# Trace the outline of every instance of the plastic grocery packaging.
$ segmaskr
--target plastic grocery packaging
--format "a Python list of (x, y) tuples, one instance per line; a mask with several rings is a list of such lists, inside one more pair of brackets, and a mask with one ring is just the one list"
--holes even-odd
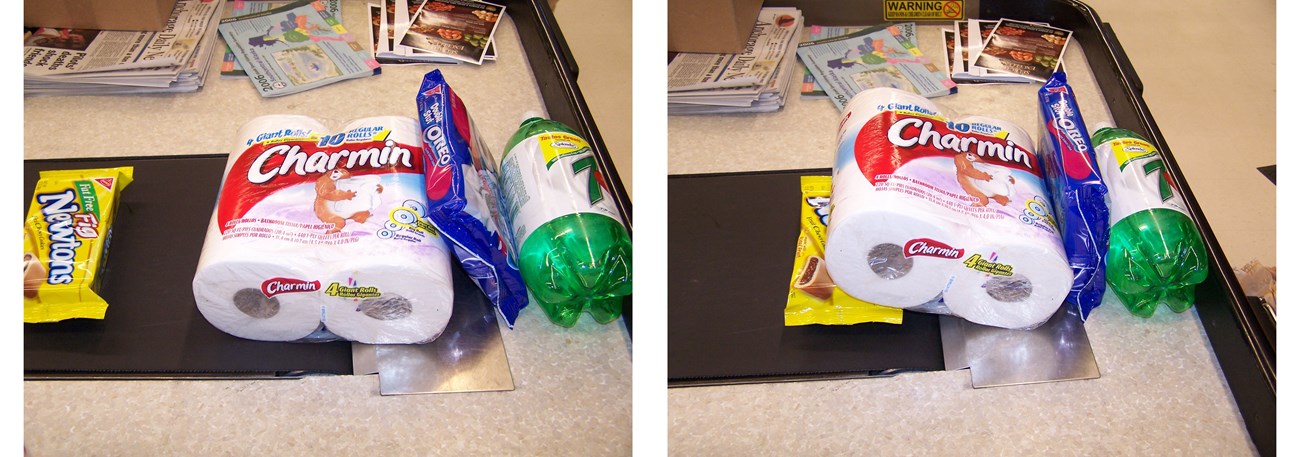
[(507, 226), (501, 209), (502, 203), (497, 181), (497, 162), (478, 134), (473, 121), (464, 105), (438, 69), (426, 74), (416, 97), (424, 154), (427, 196), (429, 201), (429, 218), (442, 234), (463, 268), (492, 302), (512, 329), (519, 312), (528, 304), (527, 292), (518, 268), (510, 256), (510, 245), (503, 230)]
[(1027, 330), (1043, 324), (1061, 307), (1073, 278), (1047, 196), (1041, 164), (1028, 135), (1011, 121), (973, 115), (950, 120), (929, 100), (897, 89), (879, 88), (861, 92), (847, 105), (840, 125), (825, 246), (825, 266), (836, 286), (848, 295), (873, 304), (924, 312), (953, 314), (980, 325)]
[(1195, 285), (1206, 279), (1208, 272), (1205, 246), (1200, 234), (1189, 216), (1186, 204), (1170, 181), (1164, 162), (1154, 146), (1133, 132), (1118, 128), (1104, 126), (1093, 133), (1092, 139), (1103, 177), (1110, 189), (1110, 204), (1111, 224), (1106, 276), (1107, 283), (1129, 311), (1137, 316), (1150, 317), (1162, 301), (1174, 312), (1182, 312), (1193, 306)]
[(454, 299), (450, 251), (433, 226), (422, 218), (427, 214), (419, 124), (408, 116), (378, 116), (352, 120), (335, 131), (314, 118), (297, 115), (267, 115), (252, 119), (239, 128), (235, 147), (228, 158), (216, 205), (209, 222), (192, 284), (196, 307), (211, 326), (236, 337), (262, 341), (322, 342), (340, 339), (370, 344), (417, 344), (437, 339), (450, 321)]
[(607, 184), (597, 165), (592, 149), (574, 130), (559, 122), (545, 119), (535, 113), (526, 113), (518, 129), (508, 142), (501, 164), (500, 183), (518, 252), (519, 263), (527, 288), (551, 321), (565, 327), (573, 327), (584, 310), (600, 323), (612, 322), (621, 314), (623, 297), (632, 293), (632, 249), (629, 234), (622, 223)]
[(133, 166), (101, 169), (42, 171), (36, 186), (24, 225), (24, 263), (23, 268), (24, 322), (31, 323), (55, 322), (75, 318), (104, 319), (108, 305), (99, 293), (120, 192), (133, 181)]
[(1059, 225), (1069, 263), (1074, 273), (1074, 281), (1066, 301), (1077, 306), (1084, 320), (1095, 307), (1100, 305), (1105, 289), (1105, 257), (1110, 229), (1106, 201), (1107, 188), (1097, 168), (1095, 155), (1075, 98), (1063, 72), (1055, 72), (1038, 92), (1040, 112), (1040, 152), (1055, 212), (1060, 218)]
[(829, 217), (832, 178), (828, 176), (801, 176), (800, 233), (797, 239), (793, 271), (784, 315), (786, 327), (817, 324), (826, 325), (849, 325), (867, 322), (902, 324), (903, 309), (878, 305), (855, 298), (835, 285), (825, 264), (825, 254), (826, 224)]

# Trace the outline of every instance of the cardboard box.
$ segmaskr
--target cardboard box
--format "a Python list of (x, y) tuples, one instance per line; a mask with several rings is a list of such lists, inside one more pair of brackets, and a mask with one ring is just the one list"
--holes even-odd
[(29, 27), (73, 28), (107, 30), (157, 31), (163, 30), (178, 0), (24, 0), (24, 26)]
[(755, 24), (760, 9), (763, 5), (763, 0), (668, 0), (668, 50), (674, 52), (729, 53), (742, 52)]

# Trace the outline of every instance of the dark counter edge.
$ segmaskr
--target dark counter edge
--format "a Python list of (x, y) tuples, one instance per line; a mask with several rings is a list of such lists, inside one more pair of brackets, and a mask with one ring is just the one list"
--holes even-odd
[(201, 381), (224, 380), (277, 380), (300, 379), (310, 376), (332, 376), (332, 374), (303, 371), (247, 372), (139, 372), (124, 373), (105, 371), (101, 372), (95, 371), (89, 372), (29, 371), (24, 373), (24, 381), (77, 381), (104, 380), (121, 381), (125, 380), (138, 381), (183, 381), (190, 380)]
[[(619, 174), (614, 165), (578, 85), (578, 67), (551, 9), (544, 0), (514, 0), (506, 2), (506, 10), (512, 12), (527, 11), (532, 14), (512, 14), (523, 48), (550, 117), (574, 128), (587, 140), (614, 196), (616, 205), (630, 236), (632, 235), (632, 205)], [(623, 317), (624, 327), (630, 339), (632, 334), (632, 296), (626, 296), (623, 303)]]
[[(1168, 146), (1142, 96), (1142, 83), (1109, 24), (1102, 22), (1094, 10), (1084, 3), (1072, 0), (1053, 0), (1040, 2), (983, 0), (979, 2), (978, 18), (1005, 18), (1029, 21), (1047, 21), (1056, 26), (1074, 30), (1074, 41), (1085, 53), (1103, 96), (1111, 111), (1116, 125), (1130, 129), (1150, 140), (1163, 153), (1171, 178), (1186, 200), (1194, 222), (1204, 237), (1210, 262), (1210, 276), (1197, 289), (1196, 311), (1255, 448), (1263, 456), (1276, 455), (1276, 390), (1275, 347), (1272, 336), (1276, 331), (1276, 323), (1245, 296), (1220, 245), (1175, 160), (1175, 153)], [(808, 22), (829, 25), (848, 25), (843, 17), (809, 17)], [(670, 180), (696, 177), (747, 174), (762, 174), (767, 172), (718, 173), (669, 175)], [(709, 380), (697, 380), (680, 385), (710, 385)], [(809, 173), (827, 174), (830, 169), (811, 169)], [(789, 4), (790, 0), (776, 0), (768, 3)]]
[(797, 373), (785, 373), (768, 376), (731, 377), (713, 378), (692, 378), (670, 379), (667, 384), (669, 388), (703, 387), (784, 382), (826, 381), (893, 377), (899, 374), (921, 371), (908, 369), (889, 369), (887, 370), (875, 370), (864, 372)]

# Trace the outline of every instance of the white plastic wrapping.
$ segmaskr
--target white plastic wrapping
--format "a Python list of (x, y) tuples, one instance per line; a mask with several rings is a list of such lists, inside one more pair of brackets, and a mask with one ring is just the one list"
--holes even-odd
[(239, 130), (236, 152), (231, 154), (193, 284), (198, 309), (210, 323), (223, 331), (242, 338), (275, 341), (317, 340), (323, 335), (367, 343), (417, 343), (435, 339), (449, 322), (453, 297), (448, 253), (445, 245), (427, 221), (418, 124), (412, 118), (388, 116), (360, 119), (346, 123), (334, 134), (319, 121), (305, 116), (263, 116), (250, 121)]
[(939, 313), (949, 312), (977, 323), (1007, 328), (1031, 328), (1041, 324), (1058, 309), (1072, 279), (1049, 207), (1033, 142), (1020, 127), (1003, 120), (975, 115), (949, 121), (929, 99), (893, 89), (873, 89), (860, 93), (847, 105), (841, 126), (834, 170), (826, 265), (833, 279), (847, 294), (881, 305)]

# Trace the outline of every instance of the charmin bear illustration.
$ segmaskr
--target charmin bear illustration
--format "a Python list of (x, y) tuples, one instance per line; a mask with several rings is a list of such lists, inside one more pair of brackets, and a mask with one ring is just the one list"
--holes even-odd
[(990, 199), (1004, 206), (1008, 204), (1009, 198), (1014, 192), (1015, 179), (1006, 168), (988, 164), (980, 157), (973, 153), (955, 154), (954, 161), (956, 168), (956, 178), (962, 189), (978, 200), (971, 205), (977, 207), (983, 207), (988, 205)]
[(314, 211), (319, 219), (334, 226), (326, 233), (336, 233), (342, 230), (348, 220), (364, 223), (372, 215), (370, 211), (379, 204), (379, 195), (384, 190), (376, 176), (367, 176), (356, 178), (345, 168), (340, 167), (322, 175), (315, 183), (316, 198), (314, 204)]

